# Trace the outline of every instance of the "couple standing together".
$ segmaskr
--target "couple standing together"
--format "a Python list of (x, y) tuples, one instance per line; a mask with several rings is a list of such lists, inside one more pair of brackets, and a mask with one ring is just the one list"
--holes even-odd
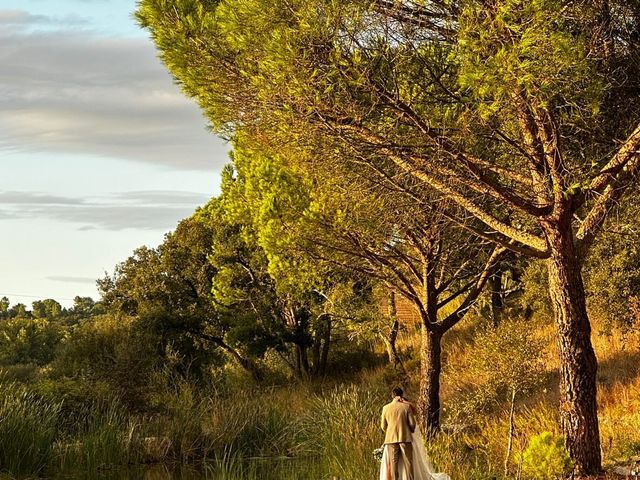
[(424, 447), (423, 439), (416, 422), (415, 407), (403, 397), (403, 390), (398, 387), (393, 389), (393, 400), (382, 409), (381, 428), (385, 432), (385, 436), (380, 473), (380, 480), (451, 480), (448, 475), (441, 473), (434, 473)]

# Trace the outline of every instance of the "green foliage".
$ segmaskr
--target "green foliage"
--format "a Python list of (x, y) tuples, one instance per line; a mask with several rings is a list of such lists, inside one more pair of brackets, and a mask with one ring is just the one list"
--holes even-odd
[(552, 314), (551, 299), (550, 301), (547, 268), (545, 261), (532, 261), (525, 269), (522, 278), (522, 283), (524, 287), (524, 291), (519, 300), (519, 302), (524, 310), (527, 317), (532, 315), (541, 316), (545, 316), (551, 318)]
[[(174, 232), (166, 236), (164, 241), (157, 249), (142, 247), (136, 250), (133, 255), (116, 267), (113, 276), (108, 276), (98, 282), (103, 298), (103, 305), (116, 315), (130, 315), (134, 320), (131, 325), (132, 335), (144, 337), (146, 348), (162, 353), (154, 357), (160, 364), (171, 365), (183, 375), (202, 377), (209, 366), (220, 361), (220, 354), (216, 347), (221, 346), (210, 339), (223, 338), (228, 327), (225, 319), (215, 307), (212, 292), (212, 281), (215, 271), (208, 260), (212, 247), (212, 232), (209, 226), (193, 218), (187, 218), (178, 224)], [(176, 355), (166, 355), (170, 351)], [(142, 358), (154, 358), (148, 355)]]
[[(459, 403), (453, 402), (452, 415), (463, 420), (471, 414), (485, 412), (496, 405), (508, 400), (513, 396), (523, 397), (542, 383), (546, 371), (543, 356), (545, 341), (537, 335), (531, 323), (526, 321), (504, 319), (497, 328), (487, 328), (477, 334), (473, 341), (474, 353), (467, 367), (468, 371), (473, 373), (474, 385), (461, 385), (463, 400)], [(472, 394), (465, 392), (470, 386)]]
[(564, 437), (555, 437), (549, 432), (544, 432), (531, 438), (522, 456), (522, 472), (525, 478), (533, 480), (553, 480), (565, 478), (572, 468), (572, 462), (564, 445)]
[[(83, 383), (90, 382), (96, 392), (108, 390), (111, 398), (117, 397), (132, 409), (143, 408), (146, 403), (146, 396), (150, 390), (149, 379), (159, 361), (155, 343), (156, 338), (131, 318), (123, 315), (105, 315), (76, 327), (53, 363), (51, 376), (64, 384), (64, 379), (75, 379)], [(81, 393), (75, 387), (70, 390), (71, 397), (80, 399), (89, 392)]]
[(638, 320), (640, 318), (640, 231), (637, 227), (638, 202), (635, 197), (630, 199), (627, 206), (619, 208), (617, 214), (611, 218), (589, 255), (585, 263), (587, 299), (589, 308), (601, 322), (601, 330), (610, 334), (615, 328), (626, 334), (638, 328)]
[(27, 309), (26, 304), (18, 303), (10, 307), (7, 313), (9, 318), (30, 318), (30, 313)]
[(227, 214), (237, 222), (250, 225), (255, 236), (255, 241), (265, 253), (268, 264), (268, 273), (275, 279), (278, 293), (285, 294), (303, 295), (313, 288), (322, 288), (322, 271), (320, 262), (314, 261), (304, 252), (304, 236), (308, 233), (309, 225), (307, 220), (315, 192), (310, 178), (285, 161), (284, 155), (269, 155), (256, 148), (250, 148), (247, 141), (236, 139), (233, 157), (233, 165), (236, 175), (234, 181), (223, 182), (223, 186), (228, 186), (224, 193), (223, 201)]
[(58, 417), (61, 406), (60, 402), (50, 403), (41, 399), (26, 389), (12, 384), (4, 384), (0, 394), (0, 470), (14, 474), (23, 475), (34, 475), (42, 472), (48, 464), (52, 454), (53, 444), (57, 434), (58, 424)]
[(33, 363), (39, 365), (44, 365), (52, 361), (58, 347), (63, 341), (67, 335), (63, 328), (53, 321), (41, 318), (33, 319), (20, 317), (6, 320), (0, 324), (0, 363), (5, 365)]
[(139, 425), (127, 413), (118, 402), (113, 400), (104, 403), (96, 402), (76, 412), (77, 416), (71, 431), (72, 435), (63, 438), (58, 442), (57, 451), (59, 467), (67, 471), (94, 472), (119, 466), (133, 464), (140, 461), (143, 450), (142, 442), (139, 436)]
[(56, 318), (60, 316), (62, 312), (62, 308), (60, 304), (56, 301), (52, 299), (47, 299), (40, 301), (34, 301), (32, 304), (32, 315), (36, 318), (47, 318), (51, 319)]
[(10, 306), (10, 302), (8, 298), (4, 295), (0, 300), (0, 318), (6, 318)]
[(488, 8), (485, 2), (467, 2), (460, 19), (457, 59), (460, 63), (460, 84), (479, 100), (476, 106), (481, 115), (486, 117), (499, 113), (505, 119), (505, 109), (516, 105), (526, 97), (536, 98), (539, 107), (546, 107), (552, 104), (567, 104), (575, 107), (586, 106), (593, 112), (597, 112), (602, 93), (602, 87), (597, 75), (587, 57), (587, 49), (583, 38), (577, 38), (567, 18), (565, 5), (559, 0), (524, 1), (520, 0), (500, 0)]
[(331, 391), (315, 399), (311, 417), (313, 437), (326, 457), (327, 467), (331, 474), (343, 478), (374, 478), (378, 464), (371, 459), (371, 452), (380, 445), (381, 434), (378, 424), (379, 414), (384, 397), (378, 392), (359, 389), (355, 385)]

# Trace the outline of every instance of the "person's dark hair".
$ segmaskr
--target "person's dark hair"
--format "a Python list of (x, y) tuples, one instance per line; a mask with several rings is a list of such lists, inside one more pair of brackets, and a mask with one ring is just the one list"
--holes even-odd
[(404, 392), (403, 393), (403, 389), (400, 387), (395, 387), (394, 389), (393, 387), (392, 393), (394, 397), (402, 397)]

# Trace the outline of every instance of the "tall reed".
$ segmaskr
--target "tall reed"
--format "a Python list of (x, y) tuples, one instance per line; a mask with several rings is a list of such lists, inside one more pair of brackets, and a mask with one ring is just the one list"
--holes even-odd
[(0, 397), (0, 468), (4, 471), (16, 475), (33, 475), (42, 472), (48, 464), (52, 453), (52, 448), (57, 432), (58, 420), (61, 404), (44, 401), (22, 387), (11, 384), (4, 384)]
[(313, 403), (308, 428), (317, 442), (319, 455), (326, 473), (341, 478), (355, 480), (376, 478), (378, 466), (372, 455), (373, 450), (381, 445), (383, 438), (378, 422), (381, 408), (385, 398), (374, 391), (353, 386), (348, 386), (334, 390), (326, 395), (317, 397)]
[(98, 403), (80, 412), (76, 419), (75, 431), (70, 432), (57, 441), (58, 467), (64, 470), (79, 470), (87, 472), (93, 472), (138, 463), (142, 459), (143, 443), (140, 437), (140, 426), (133, 418), (128, 415), (116, 401), (109, 401), (105, 403)]

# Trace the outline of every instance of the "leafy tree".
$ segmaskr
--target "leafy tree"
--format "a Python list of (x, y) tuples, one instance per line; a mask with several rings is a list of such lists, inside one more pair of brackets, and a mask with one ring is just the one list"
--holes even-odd
[(108, 313), (80, 323), (71, 329), (67, 340), (61, 346), (51, 365), (50, 377), (53, 382), (52, 389), (63, 391), (73, 406), (73, 400), (84, 402), (91, 399), (117, 398), (133, 411), (144, 410), (152, 401), (152, 397), (156, 387), (155, 373), (162, 370), (168, 360), (158, 353), (157, 336), (155, 331), (148, 329), (134, 318), (120, 313)]
[(3, 322), (0, 326), (0, 363), (7, 365), (33, 363), (39, 365), (45, 365), (52, 361), (59, 346), (65, 336), (65, 332), (59, 325), (46, 319), (35, 319), (18, 316)]
[(5, 296), (0, 299), (0, 318), (5, 318), (8, 316), (9, 306), (10, 308), (10, 303), (9, 299)]
[[(208, 222), (215, 225), (212, 252), (209, 259), (216, 271), (213, 284), (213, 293), (216, 301), (233, 321), (234, 326), (229, 335), (237, 341), (251, 347), (254, 355), (261, 356), (270, 348), (278, 352), (298, 378), (304, 378), (323, 374), (327, 363), (331, 330), (330, 317), (321, 309), (325, 299), (318, 293), (313, 291), (309, 283), (290, 283), (276, 257), (270, 256), (260, 244), (260, 239), (243, 204), (249, 205), (243, 191), (244, 178), (235, 178), (233, 169), (229, 166), (223, 174), (222, 196), (211, 201), (200, 215)], [(314, 356), (310, 362), (309, 353)]]
[(615, 328), (625, 334), (637, 329), (640, 316), (640, 250), (638, 246), (640, 241), (640, 231), (637, 224), (638, 201), (634, 191), (631, 198), (612, 215), (606, 225), (602, 235), (595, 244), (585, 263), (585, 270), (587, 283), (588, 303), (590, 310), (601, 320), (600, 324), (605, 333), (609, 333)]
[(98, 283), (102, 296), (102, 301), (107, 309), (135, 317), (150, 331), (155, 332), (158, 352), (164, 356), (169, 348), (177, 349), (183, 360), (178, 367), (184, 373), (200, 374), (205, 365), (213, 360), (210, 347), (220, 348), (227, 353), (244, 368), (255, 374), (254, 366), (223, 339), (229, 327), (225, 319), (215, 308), (211, 292), (214, 270), (207, 259), (211, 251), (212, 232), (205, 224), (192, 218), (188, 218), (180, 223), (174, 232), (167, 235), (164, 242), (156, 249), (142, 247), (136, 250), (132, 256), (117, 266), (113, 275), (101, 279)]
[(516, 401), (517, 397), (524, 397), (538, 386), (544, 379), (545, 371), (543, 357), (544, 340), (536, 337), (529, 322), (515, 321), (504, 321), (496, 328), (482, 333), (475, 338), (475, 354), (472, 360), (471, 368), (475, 371), (488, 377), (487, 382), (481, 387), (480, 398), (491, 399), (492, 395), (503, 394), (507, 397), (510, 406), (509, 419), (509, 432), (507, 442), (507, 451), (505, 457), (505, 477), (509, 474), (509, 468), (515, 431), (515, 421)]
[(28, 311), (26, 305), (22, 303), (17, 303), (9, 308), (8, 313), (9, 318), (29, 318), (31, 312)]
[(52, 299), (47, 299), (40, 301), (34, 301), (32, 304), (32, 315), (36, 318), (44, 318), (51, 319), (56, 318), (60, 316), (62, 312), (62, 308), (60, 304), (56, 301)]
[(458, 221), (472, 216), (484, 225), (475, 234), (521, 254), (547, 259), (549, 286), (556, 319), (561, 366), (561, 417), (568, 449), (580, 474), (598, 473), (601, 465), (596, 400), (596, 358), (591, 344), (580, 259), (593, 241), (609, 211), (640, 168), (638, 114), (638, 52), (639, 10), (636, 2), (614, 1), (580, 2), (501, 0), (494, 2), (331, 1), (249, 0), (142, 0), (137, 14), (141, 24), (150, 30), (162, 58), (188, 95), (197, 99), (218, 132), (229, 134), (240, 129), (270, 144), (293, 144), (320, 152), (324, 162), (348, 166), (357, 173), (364, 164), (372, 177), (391, 179), (410, 177), (426, 192), (444, 197), (459, 207)]
[[(236, 139), (233, 159), (237, 174), (233, 189), (227, 189), (236, 195), (233, 212), (241, 212), (241, 218), (252, 218), (258, 240), (268, 257), (270, 272), (281, 292), (312, 288), (322, 293), (332, 303), (331, 293), (337, 283), (326, 280), (343, 271), (345, 279), (359, 275), (400, 293), (411, 302), (422, 319), (423, 337), (421, 352), (422, 371), (419, 403), (426, 430), (433, 433), (440, 428), (440, 411), (441, 342), (443, 335), (459, 322), (474, 304), (505, 249), (493, 249), (489, 242), (472, 241), (473, 235), (458, 227), (449, 219), (446, 204), (430, 208), (413, 206), (388, 187), (362, 181), (365, 192), (343, 191), (338, 183), (320, 174), (297, 168), (282, 151), (269, 153), (263, 148), (252, 148)], [(390, 339), (391, 359), (395, 362), (393, 339), (397, 332), (397, 321), (391, 330)], [(403, 187), (410, 194), (411, 183), (403, 183)]]
[(68, 310), (67, 314), (70, 316), (77, 317), (78, 319), (89, 318), (93, 316), (105, 313), (103, 307), (100, 302), (96, 302), (90, 297), (75, 296), (73, 302), (72, 308)]

